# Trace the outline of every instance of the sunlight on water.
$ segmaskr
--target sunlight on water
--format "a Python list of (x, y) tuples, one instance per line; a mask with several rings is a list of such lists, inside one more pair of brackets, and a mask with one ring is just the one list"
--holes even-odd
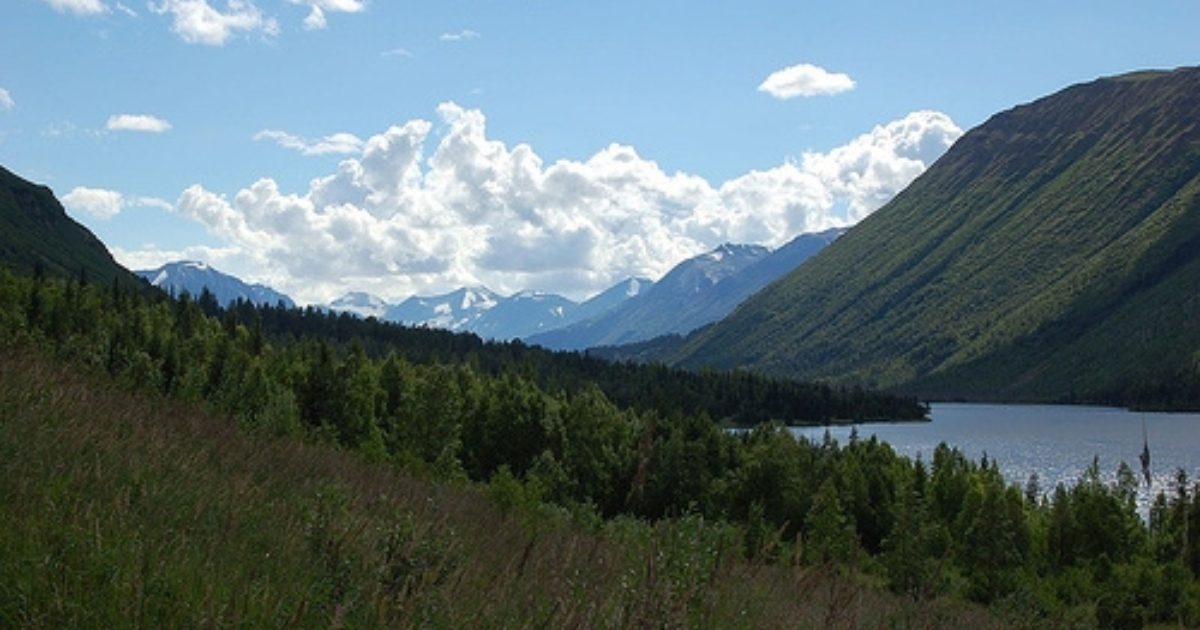
[[(1152, 485), (1148, 493), (1143, 485), (1139, 497), (1140, 511), (1145, 515), (1152, 497), (1161, 491), (1172, 493), (1177, 469), (1183, 468), (1193, 482), (1200, 476), (1200, 414), (1139, 413), (1115, 408), (1067, 406), (958, 404), (933, 404), (931, 423), (882, 424), (857, 425), (861, 439), (874, 435), (892, 445), (901, 454), (930, 461), (935, 447), (943, 441), (978, 461), (984, 454), (995, 459), (1009, 482), (1024, 485), (1032, 473), (1037, 473), (1042, 494), (1050, 493), (1057, 484), (1075, 484), (1094, 457), (1098, 457), (1105, 480), (1113, 481), (1120, 461), (1128, 463), (1141, 479), (1139, 456), (1143, 443), (1142, 420), (1144, 416), (1151, 454)], [(792, 428), (794, 434), (820, 441), (826, 431), (825, 427)], [(844, 445), (852, 427), (829, 427), (830, 435)]]

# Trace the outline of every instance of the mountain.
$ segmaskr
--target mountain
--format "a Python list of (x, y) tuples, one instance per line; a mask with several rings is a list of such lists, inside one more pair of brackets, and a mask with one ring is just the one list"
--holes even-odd
[(795, 269), (829, 245), (845, 232), (845, 228), (833, 228), (821, 232), (801, 234), (763, 258), (716, 284), (710, 290), (702, 292), (695, 300), (687, 304), (685, 312), (681, 314), (681, 324), (675, 332), (685, 333), (723, 318), (749, 297), (774, 281)]
[(1123, 402), (1149, 399), (1174, 387), (1200, 386), (1200, 147), (1200, 68), (1186, 68), (1168, 72), (1142, 72), (1084, 83), (996, 115), (968, 133), (904, 191), (803, 266), (745, 302), (727, 319), (690, 337), (681, 348), (662, 358), (683, 366), (744, 367), (790, 377), (886, 387), (937, 398)]
[(328, 309), (337, 312), (347, 312), (363, 318), (373, 317), (383, 320), (389, 307), (388, 303), (381, 298), (365, 292), (350, 292), (334, 300), (328, 305)]
[(387, 321), (458, 331), (463, 330), (470, 330), (470, 326), (485, 312), (498, 304), (502, 297), (484, 287), (469, 287), (460, 289), (446, 294), (428, 297), (411, 297), (400, 303), (387, 308), (384, 317)]
[(762, 246), (725, 244), (709, 252), (684, 261), (672, 269), (649, 289), (605, 314), (550, 332), (529, 337), (528, 342), (555, 349), (581, 349), (602, 345), (613, 345), (638, 341), (666, 334), (686, 332), (720, 317), (723, 313), (717, 314), (696, 308), (714, 288), (754, 264), (768, 257), (770, 250)]
[(483, 287), (466, 287), (447, 294), (425, 297), (415, 296), (393, 306), (381, 298), (362, 292), (348, 293), (324, 307), (337, 312), (349, 312), (364, 318), (373, 316), (381, 320), (412, 325), (474, 333), (486, 339), (507, 340), (516, 339), (566, 326), (587, 317), (603, 314), (654, 283), (640, 278), (630, 278), (582, 303), (554, 294), (532, 291), (523, 291), (507, 297)]
[(630, 277), (618, 283), (606, 290), (580, 303), (570, 315), (567, 324), (588, 320), (604, 314), (616, 308), (626, 301), (640, 295), (648, 290), (653, 286), (654, 282), (646, 278), (638, 277)]
[(518, 293), (510, 297), (499, 299), (494, 306), (483, 312), (465, 328), (487, 339), (507, 340), (524, 337), (538, 332), (561, 327), (579, 305), (564, 297), (553, 294), (526, 291)]
[(92, 283), (110, 284), (115, 280), (126, 286), (145, 286), (142, 282), (114, 260), (104, 245), (86, 228), (69, 217), (50, 189), (27, 181), (0, 166), (0, 268), (8, 268), (19, 273), (29, 273), (39, 266), (45, 273), (78, 279), (83, 272)]
[(156, 269), (136, 271), (136, 275), (144, 279), (154, 286), (177, 295), (186, 291), (193, 297), (198, 297), (206, 287), (220, 305), (227, 305), (239, 299), (261, 305), (274, 306), (281, 302), (290, 308), (295, 306), (294, 302), (287, 296), (261, 284), (249, 284), (231, 275), (219, 271), (203, 262), (195, 261), (179, 261), (166, 264)]

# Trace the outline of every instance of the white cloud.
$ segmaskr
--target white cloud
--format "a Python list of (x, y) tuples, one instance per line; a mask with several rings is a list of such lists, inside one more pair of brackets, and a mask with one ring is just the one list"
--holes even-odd
[(778, 99), (789, 99), (802, 96), (832, 95), (852, 90), (856, 83), (845, 73), (831, 73), (823, 68), (810, 64), (799, 64), (773, 72), (758, 87), (758, 91), (765, 92)]
[(110, 9), (100, 0), (42, 0), (47, 4), (60, 13), (71, 13), (77, 15), (94, 15), (106, 13)]
[(305, 30), (321, 30), (327, 28), (327, 20), (321, 7), (316, 5), (313, 5), (308, 16), (304, 20), (302, 24)]
[(74, 211), (81, 211), (104, 220), (110, 219), (120, 213), (123, 202), (122, 195), (118, 192), (109, 190), (81, 187), (76, 187), (62, 198), (67, 207)]
[(382, 52), (381, 55), (385, 57), (396, 56), (407, 58), (412, 58), (416, 56), (410, 51), (404, 48), (393, 48)]
[(265, 16), (255, 4), (248, 0), (226, 0), (224, 12), (210, 5), (207, 0), (163, 0), (157, 4), (152, 2), (148, 5), (151, 11), (159, 15), (170, 14), (173, 18), (172, 30), (186, 43), (222, 46), (237, 32), (260, 32), (266, 36), (276, 36), (279, 32), (278, 20)]
[(131, 207), (153, 207), (168, 211), (173, 210), (173, 206), (168, 202), (159, 198), (138, 196), (128, 197), (119, 192), (111, 190), (98, 188), (76, 187), (61, 198), (64, 204), (74, 212), (82, 212), (103, 220), (111, 219), (120, 213), (123, 209)]
[(137, 114), (120, 114), (110, 116), (106, 123), (106, 129), (110, 131), (129, 131), (151, 133), (164, 133), (173, 127), (168, 121), (151, 115)]
[(366, 2), (362, 0), (289, 0), (294, 5), (308, 6), (308, 16), (304, 20), (304, 30), (321, 30), (330, 24), (325, 17), (325, 13), (358, 13), (366, 10)]
[(438, 124), (414, 119), (365, 140), (357, 154), (298, 193), (282, 192), (274, 179), (264, 178), (228, 197), (195, 185), (183, 191), (177, 203), (178, 213), (201, 223), (240, 255), (229, 270), (251, 276), (276, 278), (276, 286), (303, 301), (324, 301), (352, 288), (390, 296), (432, 292), (463, 285), (484, 284), (504, 293), (527, 288), (560, 292), (577, 297), (604, 288), (627, 276), (658, 276), (680, 260), (729, 241), (780, 245), (799, 233), (852, 224), (873, 211), (917, 176), (963, 132), (943, 113), (920, 111), (877, 127), (830, 152), (810, 152), (772, 169), (749, 173), (714, 186), (702, 177), (681, 172), (669, 173), (628, 146), (612, 144), (584, 161), (562, 160), (547, 165), (528, 144), (510, 146), (487, 137), (484, 113), (448, 103), (438, 106)]
[(439, 40), (447, 42), (456, 42), (476, 39), (482, 36), (478, 32), (469, 29), (465, 29), (454, 33), (449, 32), (443, 33), (439, 36)]
[[(180, 249), (163, 249), (148, 243), (140, 250), (127, 250), (118, 246), (110, 247), (110, 251), (117, 262), (131, 270), (145, 270), (157, 268), (167, 263), (183, 260), (194, 260), (203, 261), (222, 269), (246, 263), (237, 248), (229, 247), (224, 248), (203, 246), (193, 246)], [(251, 281), (248, 276), (241, 279)]]
[(0, 109), (9, 110), (13, 109), (16, 105), (10, 93), (5, 88), (0, 88)]
[(290, 0), (291, 4), (310, 6), (310, 12), (303, 22), (305, 30), (318, 30), (327, 28), (326, 12), (358, 13), (365, 10), (365, 3), (361, 0)]
[(117, 10), (131, 18), (138, 18), (138, 13), (131, 8), (120, 2), (116, 2), (115, 6)]
[(309, 140), (283, 131), (267, 129), (258, 132), (251, 138), (256, 141), (269, 140), (276, 142), (279, 146), (297, 151), (307, 156), (331, 154), (352, 154), (361, 151), (364, 142), (355, 135), (343, 132), (326, 136), (318, 140)]

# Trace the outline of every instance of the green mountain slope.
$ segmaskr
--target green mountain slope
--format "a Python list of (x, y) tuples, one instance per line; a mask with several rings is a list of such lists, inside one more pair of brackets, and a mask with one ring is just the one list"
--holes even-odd
[(139, 286), (143, 283), (127, 270), (115, 262), (103, 244), (87, 229), (69, 217), (49, 188), (31, 183), (0, 167), (0, 265), (21, 273), (31, 273), (39, 264), (46, 273), (73, 278), (79, 277), (81, 270), (86, 271), (89, 281), (110, 284), (117, 277), (125, 286)]
[(1169, 72), (1144, 72), (1086, 83), (996, 115), (964, 136), (938, 162), (896, 198), (801, 268), (754, 296), (726, 320), (693, 336), (669, 358), (685, 366), (746, 366), (776, 374), (897, 388), (929, 396), (989, 399), (1130, 401), (1194, 376), (1200, 355), (1200, 96), (1200, 68), (1187, 68)]

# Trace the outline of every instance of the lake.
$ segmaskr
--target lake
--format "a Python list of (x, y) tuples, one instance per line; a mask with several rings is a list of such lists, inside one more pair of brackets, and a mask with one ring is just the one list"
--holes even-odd
[[(1139, 456), (1143, 445), (1143, 416), (1151, 452), (1152, 485), (1150, 494), (1143, 488), (1138, 499), (1144, 514), (1150, 498), (1161, 489), (1170, 493), (1176, 470), (1182, 467), (1193, 481), (1200, 475), (1200, 414), (1140, 413), (1117, 408), (1049, 405), (1007, 405), (944, 403), (932, 405), (931, 423), (872, 423), (856, 425), (861, 439), (874, 435), (892, 445), (897, 452), (914, 458), (919, 455), (928, 463), (936, 446), (943, 441), (977, 461), (984, 454), (995, 459), (1008, 481), (1023, 485), (1035, 471), (1044, 494), (1059, 483), (1074, 484), (1096, 455), (1105, 478), (1112, 481), (1120, 461), (1128, 463), (1141, 479)], [(825, 427), (794, 427), (791, 432), (819, 441), (826, 431)], [(829, 433), (843, 445), (848, 438), (851, 426), (828, 427)]]

